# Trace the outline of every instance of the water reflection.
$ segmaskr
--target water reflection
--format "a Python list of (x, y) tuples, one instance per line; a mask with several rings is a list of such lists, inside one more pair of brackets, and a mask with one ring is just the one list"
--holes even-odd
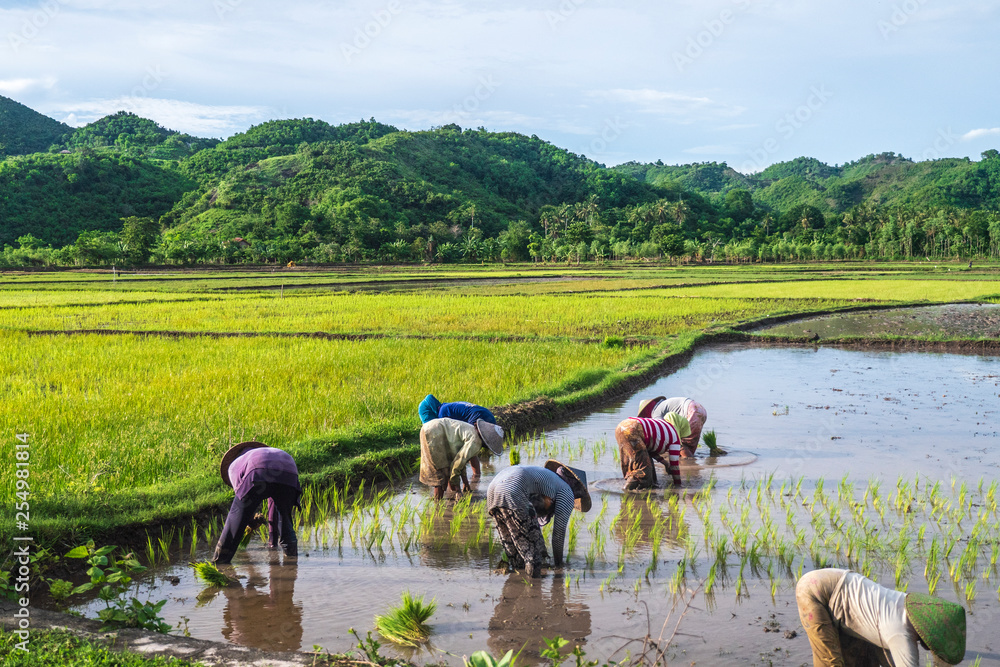
[(273, 651), (295, 651), (301, 648), (303, 631), (301, 603), (294, 603), (294, 587), (298, 571), (297, 565), (293, 562), (282, 566), (276, 553), (269, 565), (268, 576), (263, 576), (254, 565), (247, 566), (249, 573), (245, 585), (234, 585), (222, 589), (226, 598), (221, 635), (231, 643)]
[(591, 632), (591, 615), (588, 605), (577, 601), (567, 601), (566, 576), (561, 572), (555, 572), (552, 577), (530, 582), (521, 573), (512, 573), (507, 579), (488, 625), (489, 637), (487, 641), (491, 654), (500, 657), (509, 650), (516, 652), (523, 650), (521, 658), (540, 658), (540, 652), (545, 646), (541, 637), (551, 638), (559, 635), (570, 642), (569, 647), (585, 644)]

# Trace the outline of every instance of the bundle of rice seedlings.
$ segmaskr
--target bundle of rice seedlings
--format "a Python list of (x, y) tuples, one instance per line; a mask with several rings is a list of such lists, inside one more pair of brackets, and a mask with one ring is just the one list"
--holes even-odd
[(710, 456), (721, 456), (726, 454), (726, 452), (717, 447), (717, 436), (715, 431), (711, 430), (703, 434), (703, 443), (709, 448)]
[(402, 604), (397, 607), (393, 607), (384, 615), (375, 615), (375, 626), (380, 635), (386, 639), (403, 646), (415, 647), (428, 639), (432, 631), (426, 623), (436, 609), (436, 601), (424, 604), (424, 597), (415, 600), (409, 591), (404, 591), (402, 595)]
[(220, 588), (225, 587), (233, 583), (233, 580), (219, 570), (215, 564), (211, 562), (198, 562), (191, 564), (195, 572), (197, 578), (207, 585)]

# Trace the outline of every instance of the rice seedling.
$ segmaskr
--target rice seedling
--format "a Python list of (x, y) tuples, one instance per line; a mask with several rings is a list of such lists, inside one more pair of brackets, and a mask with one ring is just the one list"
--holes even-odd
[(578, 539), (579, 529), (579, 523), (575, 512), (571, 517), (567, 527), (567, 553), (571, 555), (575, 553)]
[(400, 645), (414, 647), (418, 646), (429, 638), (433, 629), (426, 623), (436, 610), (436, 600), (424, 604), (424, 596), (416, 600), (409, 591), (403, 591), (400, 606), (390, 608), (384, 615), (375, 615), (375, 626), (380, 635), (386, 639)]
[(149, 567), (155, 566), (157, 561), (156, 550), (152, 537), (151, 538), (147, 532), (145, 549), (145, 553)]

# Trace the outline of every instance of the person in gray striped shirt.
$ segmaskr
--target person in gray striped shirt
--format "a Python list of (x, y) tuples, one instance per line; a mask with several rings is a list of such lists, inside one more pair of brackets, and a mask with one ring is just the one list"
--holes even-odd
[(540, 577), (542, 564), (548, 555), (540, 527), (554, 520), (552, 537), (553, 565), (559, 568), (562, 564), (566, 529), (572, 509), (588, 512), (592, 504), (584, 472), (564, 465), (552, 458), (542, 467), (514, 465), (498, 473), (489, 485), (487, 493), (487, 508), (495, 523), (509, 566), (515, 569), (524, 568), (529, 577)]

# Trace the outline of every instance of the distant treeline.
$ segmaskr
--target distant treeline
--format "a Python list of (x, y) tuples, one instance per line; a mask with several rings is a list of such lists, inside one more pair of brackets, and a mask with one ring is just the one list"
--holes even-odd
[[(222, 142), (181, 135), (124, 111), (63, 135), (46, 150), (0, 161), (0, 262), (5, 266), (243, 263), (578, 261), (641, 258), (746, 261), (1000, 257), (1000, 153), (988, 150), (981, 161), (941, 160), (917, 163), (884, 153), (836, 168), (803, 157), (747, 177), (717, 163), (678, 166), (628, 164), (610, 169), (533, 137), (448, 126), (425, 132), (407, 132), (372, 120), (336, 126), (310, 119), (267, 122)], [(26, 143), (6, 130), (10, 145)]]

